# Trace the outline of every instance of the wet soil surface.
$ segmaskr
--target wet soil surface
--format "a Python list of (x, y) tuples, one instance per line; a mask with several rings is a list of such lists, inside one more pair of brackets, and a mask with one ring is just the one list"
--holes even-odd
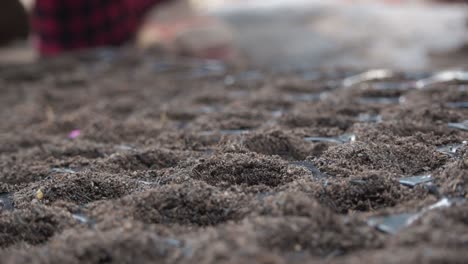
[(415, 82), (431, 73), (396, 74), (393, 78), (344, 86), (342, 81), (360, 71), (281, 68), (265, 71), (236, 69), (213, 61), (189, 61), (105, 50), (100, 50), (26, 66), (0, 68), (0, 263), (7, 263), (340, 263), (466, 263), (468, 242), (468, 147), (468, 132), (452, 124), (467, 120), (468, 86), (458, 83), (447, 83), (416, 89)]

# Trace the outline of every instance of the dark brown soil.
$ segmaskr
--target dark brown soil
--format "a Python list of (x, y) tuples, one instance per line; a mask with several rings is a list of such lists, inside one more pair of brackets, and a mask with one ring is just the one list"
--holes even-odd
[[(20, 67), (0, 67), (0, 263), (394, 263), (466, 263), (468, 239), (468, 165), (468, 132), (448, 127), (448, 123), (461, 122), (468, 119), (468, 108), (453, 108), (450, 103), (468, 101), (468, 87), (460, 84), (444, 84), (421, 90), (413, 89), (414, 74), (376, 83), (367, 83), (346, 88), (340, 85), (342, 79), (360, 72), (339, 70), (247, 71), (228, 67), (219, 63), (166, 58), (129, 51), (100, 50)], [(397, 214), (423, 212), (420, 217), (395, 234), (384, 233), (371, 225), (369, 219)], [(432, 183), (408, 187), (399, 183), (399, 178), (431, 173)], [(342, 143), (306, 141), (306, 137), (336, 137), (353, 133), (356, 140)], [(450, 206), (428, 209), (443, 198), (459, 201)], [(458, 150), (450, 152), (446, 147), (454, 145)]]

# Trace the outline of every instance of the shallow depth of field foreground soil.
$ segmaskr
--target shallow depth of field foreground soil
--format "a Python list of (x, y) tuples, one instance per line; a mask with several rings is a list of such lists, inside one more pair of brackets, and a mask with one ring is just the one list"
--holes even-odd
[[(266, 71), (232, 69), (216, 62), (180, 61), (146, 55), (133, 55), (128, 51), (101, 50), (16, 68), (2, 67), (0, 73), (0, 263), (316, 263), (466, 263), (468, 256), (468, 153), (468, 132), (448, 125), (468, 120), (468, 86), (455, 83), (440, 84), (420, 89), (414, 89), (414, 81), (428, 77), (431, 73), (398, 73), (393, 78), (344, 87), (342, 80), (359, 71), (298, 69), (279, 67)], [(430, 175), (428, 182), (409, 187), (398, 182), (403, 177)]]

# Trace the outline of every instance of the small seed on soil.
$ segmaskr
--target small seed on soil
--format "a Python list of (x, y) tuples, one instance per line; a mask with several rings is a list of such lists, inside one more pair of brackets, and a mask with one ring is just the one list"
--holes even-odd
[(355, 85), (358, 84), (370, 81), (374, 81), (383, 80), (391, 78), (395, 76), (395, 74), (393, 71), (381, 69), (376, 69), (378, 70), (372, 70), (353, 76), (344, 79), (343, 82), (343, 86), (346, 87), (350, 87)]
[(336, 137), (308, 137), (304, 138), (305, 141), (312, 142), (326, 142), (333, 143), (342, 144), (350, 142), (354, 142), (356, 140), (356, 136), (353, 134), (346, 134)]
[(11, 194), (9, 193), (1, 193), (0, 196), (0, 212), (5, 211), (13, 210), (14, 208), (14, 203), (11, 197)]
[(458, 123), (448, 123), (448, 127), (456, 129), (465, 130), (463, 131), (468, 131), (468, 120), (465, 120), (465, 121)]
[(38, 200), (42, 200), (44, 197), (43, 191), (40, 189), (39, 188), (36, 192), (36, 199)]
[(438, 84), (450, 82), (464, 83), (468, 83), (468, 72), (462, 71), (445, 71), (434, 74), (433, 76), (432, 76), (428, 78), (417, 81), (416, 86), (418, 89), (422, 89), (428, 86)]
[(399, 183), (406, 186), (413, 187), (420, 184), (425, 183), (432, 181), (432, 176), (430, 175), (424, 175), (420, 176), (416, 176), (401, 178), (399, 179)]
[(446, 106), (450, 108), (468, 108), (468, 101), (464, 102), (452, 102), (446, 103)]

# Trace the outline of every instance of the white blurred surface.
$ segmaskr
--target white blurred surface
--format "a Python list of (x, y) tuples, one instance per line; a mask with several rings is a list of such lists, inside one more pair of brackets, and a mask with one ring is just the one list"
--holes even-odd
[(35, 0), (20, 0), (20, 2), (27, 8), (25, 9), (31, 10), (35, 2)]
[(434, 5), (420, 0), (406, 1), (389, 1), (301, 0), (282, 1), (278, 0), (257, 0), (252, 1), (232, 0), (228, 1), (208, 0), (196, 0), (200, 9), (218, 16), (229, 22), (237, 36), (237, 43), (246, 55), (258, 64), (306, 64), (325, 67), (348, 66), (365, 68), (374, 67), (382, 67), (409, 70), (419, 70), (431, 67), (431, 55), (449, 53), (468, 43), (467, 18), (467, 7), (455, 5)]

